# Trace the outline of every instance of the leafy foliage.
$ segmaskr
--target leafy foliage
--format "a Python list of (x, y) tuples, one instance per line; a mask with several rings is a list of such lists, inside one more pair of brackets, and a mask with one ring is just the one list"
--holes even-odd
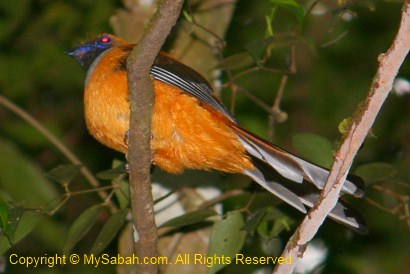
[(162, 223), (161, 227), (165, 227), (169, 226), (174, 227), (178, 227), (190, 225), (195, 224), (201, 222), (205, 220), (209, 217), (214, 216), (217, 214), (214, 210), (210, 209), (201, 209), (195, 211), (189, 212), (185, 214), (174, 218), (169, 220), (163, 224)]
[(115, 237), (125, 222), (127, 214), (130, 211), (126, 208), (122, 208), (117, 212), (112, 215), (107, 221), (103, 227), (93, 245), (91, 250), (91, 254), (99, 255), (106, 247)]
[[(210, 239), (208, 255), (209, 256), (223, 257), (232, 258), (240, 251), (244, 243), (246, 233), (243, 229), (244, 223), (242, 215), (239, 213), (232, 213), (227, 216), (224, 220), (215, 222)], [(215, 264), (210, 267), (208, 274), (213, 274), (217, 272), (225, 266), (224, 264)]]
[(0, 236), (0, 253), (4, 253), (8, 249), (14, 244), (15, 244), (21, 240), (31, 232), (32, 232), (44, 216), (40, 213), (31, 210), (27, 210), (20, 207), (16, 207), (9, 210), (8, 224)]
[(63, 253), (68, 254), (77, 242), (81, 240), (87, 233), (91, 229), (92, 225), (96, 222), (101, 213), (102, 207), (101, 205), (94, 205), (86, 210), (80, 215), (78, 217), (70, 228), (67, 238), (65, 242), (65, 245)]
[(81, 165), (59, 165), (48, 172), (47, 175), (49, 177), (62, 185), (66, 185), (70, 183), (79, 172), (81, 168)]
[(300, 154), (302, 156), (306, 159), (314, 163), (324, 167), (329, 168), (332, 162), (332, 157), (333, 147), (330, 141), (323, 137), (318, 135), (307, 133), (298, 133), (293, 136), (293, 145), (297, 150)]

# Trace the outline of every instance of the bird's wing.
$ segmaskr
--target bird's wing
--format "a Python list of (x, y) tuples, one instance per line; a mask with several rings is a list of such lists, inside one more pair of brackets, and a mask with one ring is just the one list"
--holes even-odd
[(162, 53), (157, 57), (151, 70), (151, 72), (155, 79), (177, 87), (194, 97), (207, 104), (221, 113), (236, 124), (236, 120), (233, 115), (213, 94), (213, 90), (211, 86), (205, 78), (197, 72), (185, 65)]

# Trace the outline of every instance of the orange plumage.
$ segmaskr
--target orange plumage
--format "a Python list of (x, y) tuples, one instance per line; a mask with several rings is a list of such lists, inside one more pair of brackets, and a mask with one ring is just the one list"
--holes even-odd
[[(201, 169), (205, 170), (216, 169), (224, 172), (237, 173), (243, 173), (245, 169), (251, 169), (253, 166), (248, 157), (243, 146), (226, 124), (226, 119), (213, 109), (203, 107), (199, 100), (166, 83), (154, 80), (155, 100), (152, 119), (152, 139), (151, 144), (154, 164), (171, 173), (179, 173), (186, 169)], [(91, 134), (104, 145), (126, 154), (127, 148), (123, 138), (128, 128), (130, 114), (126, 74), (125, 70), (112, 70), (111, 65), (119, 62), (126, 57), (119, 47), (107, 53), (99, 62), (99, 66), (95, 67), (93, 71), (89, 76), (84, 95), (85, 107), (85, 115), (87, 126)]]
[[(208, 82), (198, 73), (161, 52), (155, 61), (152, 70), (155, 98), (152, 120), (152, 137), (151, 146), (153, 163), (163, 169), (171, 173), (179, 173), (186, 169), (217, 170), (229, 173), (242, 173), (249, 176), (266, 189), (302, 212), (306, 212), (304, 204), (310, 207), (314, 205), (327, 178), (328, 171), (287, 152), (241, 128), (231, 113), (214, 97), (212, 89)], [(104, 145), (123, 153), (128, 152), (125, 138), (129, 125), (130, 108), (128, 94), (127, 72), (125, 66), (127, 58), (134, 46), (119, 38), (109, 34), (101, 34), (67, 53), (87, 68), (84, 99), (86, 124), (91, 134)], [(360, 232), (366, 231), (361, 215), (341, 200), (329, 216)], [(363, 186), (360, 178), (350, 175), (341, 192), (359, 197), (363, 195)]]

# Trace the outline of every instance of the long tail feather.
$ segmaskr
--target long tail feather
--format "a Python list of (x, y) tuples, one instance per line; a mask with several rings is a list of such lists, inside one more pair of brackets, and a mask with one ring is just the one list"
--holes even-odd
[[(250, 154), (254, 164), (255, 169), (245, 171), (245, 174), (249, 176), (263, 187), (300, 211), (305, 213), (306, 209), (304, 205), (311, 207), (315, 204), (326, 181), (328, 174), (328, 170), (313, 164), (281, 149), (261, 139), (236, 125), (231, 125), (232, 129)], [(352, 207), (340, 199), (337, 204), (328, 216), (360, 233), (366, 233), (367, 229), (364, 222), (364, 217)], [(353, 175), (349, 175), (343, 186), (342, 194), (348, 194), (361, 198), (364, 194), (364, 184), (361, 178)]]
[[(315, 185), (319, 189), (323, 189), (329, 173), (327, 169), (318, 166), (296, 156), (258, 137), (234, 124), (230, 127), (237, 135), (249, 153), (256, 158), (261, 160), (271, 166), (280, 174), (284, 177), (297, 183), (301, 183), (305, 180)], [(352, 195), (356, 197), (362, 197), (364, 194), (364, 182), (359, 176), (349, 175), (343, 186), (342, 193)]]

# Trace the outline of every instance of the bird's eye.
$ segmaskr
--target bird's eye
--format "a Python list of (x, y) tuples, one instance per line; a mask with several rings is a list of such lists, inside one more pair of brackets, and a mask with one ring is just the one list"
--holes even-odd
[(105, 36), (104, 36), (100, 38), (100, 42), (104, 43), (108, 43), (112, 41), (111, 40), (109, 37)]

